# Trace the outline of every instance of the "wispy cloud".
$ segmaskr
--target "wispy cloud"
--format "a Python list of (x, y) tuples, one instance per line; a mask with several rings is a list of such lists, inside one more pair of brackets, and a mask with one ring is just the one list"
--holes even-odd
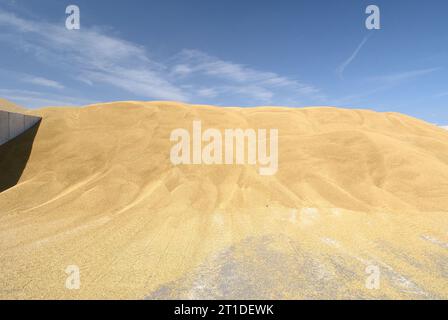
[(65, 86), (61, 83), (55, 80), (40, 76), (16, 71), (13, 71), (8, 69), (0, 68), (0, 78), (8, 79), (11, 80), (43, 87), (60, 90), (65, 89)]
[(64, 89), (64, 86), (58, 82), (53, 80), (48, 79), (41, 77), (39, 77), (28, 75), (24, 77), (23, 76), (22, 81), (32, 84), (36, 85), (43, 86), (56, 89)]
[(45, 106), (78, 106), (90, 104), (96, 102), (91, 100), (69, 96), (26, 90), (8, 89), (0, 89), (0, 97), (2, 97), (30, 108)]
[[(99, 30), (84, 28), (80, 31), (69, 31), (62, 25), (55, 25), (43, 22), (29, 21), (18, 17), (10, 13), (0, 11), (0, 24), (9, 29), (9, 33), (19, 33), (23, 36), (15, 44), (25, 50), (35, 52), (36, 58), (53, 65), (57, 65), (65, 69), (68, 74), (76, 74), (78, 79), (82, 79), (86, 82), (107, 84), (147, 98), (182, 100), (188, 100), (188, 96), (179, 88), (163, 77), (163, 66), (152, 61), (143, 47), (137, 45), (119, 38), (107, 35)], [(9, 41), (15, 41), (16, 38), (10, 37)]]
[(343, 78), (343, 74), (345, 70), (357, 56), (363, 47), (367, 42), (370, 36), (365, 36), (361, 42), (352, 54), (340, 65), (338, 67), (336, 70), (337, 73), (341, 79)]
[[(34, 58), (59, 70), (63, 76), (69, 77), (90, 86), (101, 85), (120, 89), (133, 94), (140, 98), (161, 99), (184, 101), (202, 101), (219, 104), (226, 104), (230, 101), (237, 101), (246, 105), (271, 103), (282, 104), (302, 104), (306, 102), (321, 102), (325, 97), (319, 88), (301, 81), (272, 72), (254, 69), (245, 65), (223, 60), (198, 50), (184, 50), (162, 63), (156, 61), (144, 47), (122, 39), (98, 28), (88, 28), (84, 26), (78, 31), (66, 30), (64, 24), (57, 25), (44, 22), (25, 19), (0, 9), (0, 25), (4, 34), (0, 40), (13, 42), (15, 48), (19, 48), (30, 54), (34, 54)], [(51, 80), (40, 77), (28, 77), (25, 81), (32, 84), (61, 89), (64, 87), (60, 80)]]
[[(204, 92), (214, 97), (245, 96), (259, 103), (271, 103), (275, 100), (279, 104), (286, 96), (297, 103), (304, 99), (316, 101), (321, 101), (326, 98), (319, 88), (303, 82), (271, 72), (264, 71), (251, 68), (245, 65), (223, 60), (212, 56), (198, 50), (183, 50), (172, 59), (171, 76), (186, 80), (193, 83), (203, 83), (204, 87), (197, 88), (197, 95), (204, 96)], [(209, 83), (213, 83), (213, 87), (209, 87)]]
[[(369, 77), (363, 80), (364, 85), (368, 84), (368, 88), (353, 94), (346, 95), (342, 97), (333, 99), (332, 102), (337, 105), (352, 105), (365, 103), (366, 99), (370, 96), (376, 95), (380, 92), (389, 90), (408, 81), (416, 80), (421, 77), (425, 76), (442, 69), (439, 67), (430, 68), (404, 71), (390, 74)], [(439, 96), (443, 96), (443, 92), (442, 94)]]
[(402, 82), (414, 79), (423, 76), (430, 74), (437, 71), (441, 69), (442, 68), (436, 67), (435, 68), (431, 68), (412, 70), (396, 73), (385, 75), (373, 77), (369, 79), (375, 81), (385, 84), (393, 85), (402, 83)]
[(448, 91), (446, 92), (441, 92), (435, 95), (434, 94), (434, 98), (440, 98), (448, 96)]

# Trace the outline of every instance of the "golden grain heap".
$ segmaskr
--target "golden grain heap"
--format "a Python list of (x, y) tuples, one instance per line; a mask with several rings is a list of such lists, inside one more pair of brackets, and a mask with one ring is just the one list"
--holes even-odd
[[(76, 108), (44, 108), (27, 112), (43, 117), (24, 169), (16, 185), (0, 193), (0, 298), (149, 298), (258, 298), (262, 299), (373, 298), (448, 298), (448, 131), (402, 114), (326, 107), (292, 108), (269, 107), (247, 108), (224, 108), (165, 102), (115, 102)], [(173, 165), (170, 160), (170, 133), (173, 129), (190, 127), (194, 120), (200, 120), (204, 128), (227, 128), (278, 129), (278, 172), (272, 176), (259, 175), (256, 167), (248, 165)], [(0, 147), (0, 183), (11, 175), (20, 150), (30, 137), (24, 135)], [(81, 285), (80, 290), (68, 290), (65, 286), (67, 265), (76, 265), (80, 267)], [(381, 289), (373, 290), (366, 288), (366, 268), (372, 264), (381, 270)]]

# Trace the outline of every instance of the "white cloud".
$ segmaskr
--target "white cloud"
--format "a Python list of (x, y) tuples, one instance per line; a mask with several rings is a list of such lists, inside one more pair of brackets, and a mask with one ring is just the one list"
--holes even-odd
[(180, 65), (175, 65), (172, 70), (174, 75), (177, 75), (182, 76), (190, 74), (193, 70), (191, 70), (189, 66), (182, 64), (178, 64)]
[(216, 97), (219, 93), (217, 89), (213, 88), (202, 88), (197, 90), (197, 94), (199, 97), (212, 98)]
[(439, 93), (435, 95), (434, 94), (434, 98), (439, 98), (448, 96), (448, 92), (443, 92)]
[(64, 89), (64, 86), (58, 82), (56, 81), (40, 77), (37, 77), (29, 75), (22, 78), (22, 81), (36, 85), (43, 86), (51, 88), (60, 89)]
[[(366, 98), (370, 96), (376, 95), (380, 92), (389, 90), (402, 83), (408, 81), (416, 79), (420, 77), (425, 76), (441, 69), (442, 68), (426, 68), (428, 69), (409, 70), (396, 73), (372, 77), (367, 78), (365, 83), (369, 84), (369, 88), (363, 91), (353, 94), (351, 94), (332, 100), (332, 103), (336, 105), (356, 105), (365, 104)], [(433, 97), (439, 97), (444, 96), (441, 94)]]
[(0, 12), (0, 25), (11, 26), (15, 28), (20, 31), (28, 32), (33, 31), (34, 27), (35, 29), (35, 25), (33, 22), (22, 19), (13, 14), (7, 12), (1, 11)]
[(274, 73), (255, 70), (240, 64), (222, 60), (207, 54), (198, 50), (183, 50), (176, 58), (183, 63), (174, 66), (173, 71), (175, 72), (179, 72), (179, 68), (185, 74), (202, 74), (236, 82), (259, 82), (266, 81), (267, 84), (270, 81), (277, 82), (290, 85), (295, 82), (286, 78), (281, 77)]
[(401, 83), (401, 82), (417, 78), (421, 76), (427, 75), (436, 71), (440, 70), (440, 68), (429, 68), (425, 69), (422, 69), (405, 71), (403, 72), (397, 73), (381, 76), (371, 78), (370, 80), (377, 81), (381, 83), (384, 83), (393, 85)]
[[(286, 101), (285, 96), (299, 104), (300, 100), (307, 99), (316, 101), (320, 101), (324, 100), (324, 96), (319, 89), (311, 85), (271, 72), (257, 70), (244, 65), (222, 60), (207, 54), (198, 50), (184, 50), (172, 59), (173, 63), (170, 74), (174, 77), (178, 76), (184, 80), (191, 80), (192, 83), (200, 82), (209, 83), (214, 83), (213, 88), (207, 88), (208, 92), (214, 92), (209, 96), (218, 97), (225, 97), (236, 96), (245, 97), (252, 101), (260, 103), (270, 103), (274, 101), (278, 104), (282, 101)], [(204, 96), (204, 89), (201, 89), (197, 91), (200, 96)]]
[[(305, 101), (322, 102), (325, 97), (317, 87), (273, 72), (258, 70), (245, 65), (219, 59), (198, 50), (183, 50), (163, 64), (154, 60), (144, 47), (112, 35), (97, 28), (89, 28), (82, 26), (81, 30), (72, 31), (66, 29), (64, 24), (52, 24), (44, 22), (27, 20), (0, 10), (0, 26), (6, 37), (2, 37), (2, 41), (12, 41), (15, 47), (33, 55), (40, 61), (60, 70), (64, 75), (90, 86), (100, 84), (121, 89), (143, 98), (184, 101), (205, 100), (210, 103), (223, 102), (224, 104), (238, 102), (246, 105), (264, 103), (286, 104), (285, 102), (297, 105)], [(27, 77), (26, 82), (51, 88), (63, 89), (63, 85), (56, 81), (38, 77)]]
[(97, 102), (95, 101), (80, 98), (76, 98), (68, 96), (45, 93), (27, 90), (7, 89), (0, 89), (0, 96), (8, 100), (12, 101), (30, 108), (45, 106), (78, 106), (90, 104)]
[(340, 78), (343, 78), (343, 74), (345, 70), (356, 57), (362, 48), (366, 43), (369, 37), (370, 36), (366, 36), (361, 42), (355, 50), (336, 70)]
[(74, 74), (77, 78), (87, 83), (101, 83), (111, 85), (147, 98), (182, 100), (188, 100), (187, 95), (163, 76), (163, 66), (152, 61), (143, 47), (118, 38), (104, 34), (99, 30), (84, 28), (78, 31), (71, 31), (66, 29), (63, 24), (59, 25), (25, 20), (14, 15), (0, 11), (0, 25), (11, 28), (10, 32), (19, 32), (23, 37), (16, 44), (21, 46), (23, 50), (32, 50), (38, 58), (52, 64), (63, 66), (66, 72)]

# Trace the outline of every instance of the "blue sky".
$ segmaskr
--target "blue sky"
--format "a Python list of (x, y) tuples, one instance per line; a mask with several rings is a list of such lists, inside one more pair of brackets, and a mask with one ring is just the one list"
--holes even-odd
[[(127, 100), (175, 100), (193, 103), (233, 106), (280, 105), (293, 106), (326, 105), (401, 112), (438, 124), (448, 124), (448, 1), (396, 0), (392, 1), (330, 0), (275, 1), (271, 0), (168, 0), (160, 1), (134, 0), (122, 1), (0, 0), (0, 96), (28, 107), (55, 105), (79, 105), (104, 101)], [(65, 7), (71, 4), (79, 5), (81, 13), (81, 30), (65, 29)], [(370, 4), (376, 4), (381, 10), (381, 30), (365, 29), (365, 9)]]

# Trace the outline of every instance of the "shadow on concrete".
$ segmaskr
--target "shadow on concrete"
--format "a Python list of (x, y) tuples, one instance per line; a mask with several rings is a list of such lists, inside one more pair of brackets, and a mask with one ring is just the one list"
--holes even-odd
[(0, 193), (16, 185), (18, 182), (26, 166), (30, 156), (34, 140), (39, 128), (41, 121), (20, 135), (0, 146)]

